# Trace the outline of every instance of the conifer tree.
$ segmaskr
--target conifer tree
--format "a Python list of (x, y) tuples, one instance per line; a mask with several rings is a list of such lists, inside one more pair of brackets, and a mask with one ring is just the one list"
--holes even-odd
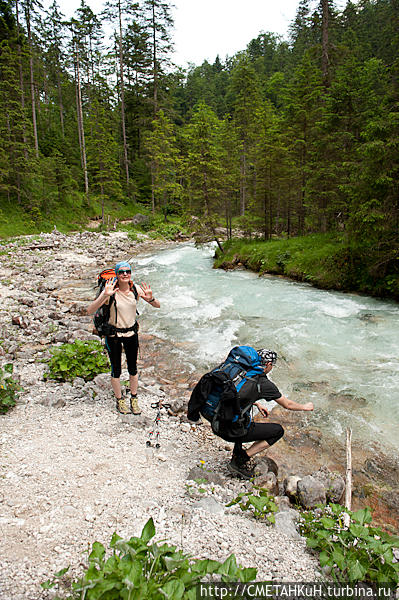
[(125, 65), (124, 42), (124, 25), (126, 20), (130, 19), (134, 19), (138, 9), (138, 4), (133, 4), (129, 2), (120, 0), (107, 1), (104, 14), (110, 22), (117, 24), (117, 32), (116, 36), (117, 40), (118, 66), (118, 71), (120, 95), (120, 104), (121, 124), (123, 148), (123, 159), (126, 181), (126, 187), (128, 194), (130, 191), (130, 184), (129, 161), (128, 144), (126, 126), (125, 80)]
[(182, 193), (182, 187), (179, 180), (181, 168), (175, 133), (172, 124), (161, 108), (154, 120), (152, 130), (148, 132), (145, 141), (145, 146), (147, 150), (149, 158), (152, 164), (152, 171), (154, 174), (154, 187), (152, 197), (152, 209), (155, 213), (155, 205), (160, 206), (164, 215), (165, 222), (169, 212), (178, 210), (180, 206), (180, 201)]
[(255, 115), (260, 103), (260, 88), (256, 73), (246, 56), (240, 56), (231, 74), (231, 93), (233, 97), (233, 115), (235, 124), (241, 144), (240, 190), (240, 213), (242, 217), (245, 214), (249, 184), (248, 179), (249, 166), (248, 162), (251, 149), (254, 143), (255, 131)]
[(292, 184), (296, 192), (296, 207), (294, 216), (296, 221), (295, 226), (290, 214), (288, 218), (289, 226), (288, 234), (297, 233), (304, 235), (306, 228), (305, 220), (306, 213), (313, 214), (315, 209), (315, 197), (317, 197), (317, 190), (311, 187), (309, 183), (309, 176), (316, 167), (317, 159), (314, 151), (317, 132), (316, 125), (322, 117), (323, 105), (323, 91), (321, 70), (311, 58), (310, 53), (306, 52), (287, 89), (286, 106), (286, 124), (289, 128), (292, 141), (291, 149), (296, 165), (296, 175)]
[(188, 179), (191, 198), (199, 213), (209, 220), (217, 207), (223, 185), (223, 177), (224, 173), (221, 158), (221, 151), (218, 141), (218, 132), (220, 124), (214, 112), (205, 103), (200, 103), (191, 121), (186, 130), (187, 156), (186, 175)]
[(160, 100), (159, 96), (160, 86), (160, 78), (164, 72), (165, 67), (169, 64), (170, 59), (169, 56), (173, 48), (170, 31), (173, 25), (173, 20), (171, 13), (170, 5), (162, 0), (143, 0), (142, 4), (143, 12), (143, 22), (145, 30), (148, 32), (148, 40), (151, 50), (152, 63), (151, 68), (152, 74), (153, 106), (154, 116), (158, 112)]
[(25, 19), (27, 30), (29, 49), (29, 62), (30, 84), (31, 102), (32, 120), (34, 143), (36, 158), (39, 159), (39, 147), (36, 112), (36, 94), (35, 89), (34, 66), (34, 49), (33, 42), (32, 21), (35, 17), (37, 9), (41, 9), (42, 6), (39, 0), (22, 0), (22, 5), (24, 12)]
[(46, 53), (44, 58), (47, 72), (50, 82), (54, 82), (57, 91), (57, 95), (59, 115), (59, 119), (62, 139), (65, 137), (64, 116), (64, 105), (62, 87), (62, 77), (63, 65), (65, 57), (64, 54), (63, 43), (65, 38), (63, 20), (64, 16), (60, 11), (56, 1), (54, 0), (49, 9), (44, 24), (43, 39), (45, 46)]
[(31, 187), (29, 183), (36, 167), (32, 154), (33, 146), (26, 144), (26, 132), (31, 130), (32, 125), (27, 116), (21, 102), (21, 91), (19, 85), (19, 57), (15, 45), (4, 39), (1, 43), (0, 62), (0, 96), (1, 116), (0, 120), (1, 136), (0, 140), (1, 174), (1, 187), (10, 202), (15, 200), (25, 210), (32, 211), (34, 207)]
[(111, 199), (115, 201), (121, 200), (122, 196), (122, 189), (119, 177), (118, 150), (117, 143), (114, 137), (114, 129), (111, 114), (108, 107), (104, 106), (96, 97), (92, 103), (92, 109), (88, 121), (87, 149), (87, 160), (92, 192), (97, 194), (100, 200), (102, 211), (102, 219), (105, 224), (105, 205), (107, 200)]

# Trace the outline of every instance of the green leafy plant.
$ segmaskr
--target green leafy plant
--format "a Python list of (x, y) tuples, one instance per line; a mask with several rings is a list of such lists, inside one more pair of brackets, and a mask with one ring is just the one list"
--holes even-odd
[[(123, 599), (128, 600), (140, 600), (144, 598), (148, 600), (180, 599), (195, 600), (197, 596), (196, 585), (203, 580), (215, 580), (225, 582), (238, 581), (245, 582), (254, 581), (257, 572), (255, 568), (243, 568), (237, 565), (235, 556), (231, 555), (223, 563), (208, 559), (195, 559), (172, 546), (166, 543), (150, 542), (155, 534), (155, 526), (151, 517), (144, 527), (140, 537), (135, 537), (125, 540), (114, 533), (110, 545), (113, 554), (106, 559), (106, 550), (101, 543), (95, 541), (88, 558), (89, 562), (88, 567), (82, 578), (72, 583), (73, 592), (68, 598), (92, 600), (98, 599), (105, 600)], [(53, 581), (49, 580), (41, 585), (45, 590), (57, 585), (57, 580), (66, 573), (68, 569), (63, 569)]]
[(276, 521), (273, 513), (277, 512), (278, 508), (273, 498), (266, 489), (259, 486), (253, 486), (254, 493), (251, 494), (246, 492), (241, 493), (226, 506), (230, 507), (238, 504), (242, 511), (246, 511), (251, 510), (255, 519), (262, 520), (266, 520), (273, 524)]
[(103, 353), (103, 348), (100, 342), (96, 340), (87, 341), (77, 340), (73, 343), (64, 344), (51, 350), (52, 355), (48, 362), (49, 371), (44, 376), (45, 379), (53, 379), (63, 381), (72, 381), (77, 377), (81, 377), (87, 381), (92, 379), (98, 374), (104, 372), (108, 369), (108, 357)]
[(13, 372), (13, 366), (11, 363), (7, 363), (1, 368), (0, 366), (0, 414), (4, 414), (8, 412), (11, 408), (15, 406), (16, 402), (15, 397), (18, 391), (22, 389), (20, 385), (14, 380), (12, 376)]
[(181, 228), (179, 225), (171, 223), (162, 223), (157, 225), (156, 230), (150, 233), (150, 237), (155, 238), (162, 237), (168, 240), (174, 240), (181, 230)]
[[(307, 546), (321, 553), (319, 559), (322, 567), (329, 567), (333, 578), (338, 581), (398, 584), (399, 580), (399, 537), (390, 535), (379, 528), (371, 526), (372, 516), (371, 510), (367, 507), (356, 512), (352, 512), (337, 504), (329, 504), (303, 513), (300, 523), (301, 533), (307, 537)], [(350, 516), (349, 526), (345, 521), (345, 513)]]

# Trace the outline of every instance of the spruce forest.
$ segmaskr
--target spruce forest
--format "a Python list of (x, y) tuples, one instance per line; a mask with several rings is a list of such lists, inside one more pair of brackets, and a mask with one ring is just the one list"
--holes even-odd
[(45, 11), (37, 0), (0, 0), (0, 218), (3, 235), (29, 233), (62, 224), (70, 229), (92, 217), (120, 214), (123, 218), (143, 211), (173, 221), (197, 215), (210, 231), (217, 226), (240, 228), (248, 238), (276, 239), (318, 234), (340, 245), (336, 260), (355, 270), (359, 264), (366, 268), (369, 288), (378, 280), (381, 294), (399, 295), (399, 0), (351, 0), (339, 11), (332, 0), (299, 0), (296, 16), (285, 40), (272, 32), (262, 32), (236, 55), (183, 69), (172, 64), (173, 24), (171, 5), (162, 0), (107, 0), (101, 13), (96, 15), (84, 0), (71, 20), (66, 20), (56, 1)]

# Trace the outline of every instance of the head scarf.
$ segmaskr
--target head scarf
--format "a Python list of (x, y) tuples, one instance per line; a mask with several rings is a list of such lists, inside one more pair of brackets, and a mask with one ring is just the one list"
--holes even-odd
[(261, 350), (257, 350), (257, 352), (260, 358), (262, 366), (263, 365), (264, 366), (269, 363), (275, 364), (277, 360), (277, 353), (271, 350), (263, 349), (259, 349)]
[(115, 265), (115, 272), (117, 276), (119, 274), (117, 273), (121, 270), (128, 270), (132, 271), (130, 264), (126, 261), (121, 261)]

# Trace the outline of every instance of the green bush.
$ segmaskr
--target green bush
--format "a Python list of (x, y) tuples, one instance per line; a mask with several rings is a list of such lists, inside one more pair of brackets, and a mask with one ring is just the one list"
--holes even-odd
[(166, 239), (171, 240), (175, 239), (180, 232), (182, 228), (178, 225), (173, 223), (161, 223), (163, 224), (158, 224), (154, 232), (151, 232), (150, 236), (155, 238), (162, 237)]
[(230, 507), (238, 504), (242, 511), (252, 511), (255, 519), (262, 520), (266, 519), (270, 523), (275, 523), (275, 518), (273, 513), (277, 512), (278, 508), (274, 501), (274, 499), (265, 488), (255, 485), (253, 487), (254, 493), (242, 492), (226, 506)]
[[(255, 568), (243, 568), (237, 565), (235, 556), (231, 555), (223, 563), (207, 559), (194, 559), (166, 543), (159, 544), (151, 541), (155, 534), (155, 526), (151, 517), (144, 527), (140, 537), (135, 537), (125, 540), (114, 533), (110, 545), (113, 554), (107, 559), (104, 546), (98, 542), (94, 542), (89, 558), (89, 565), (82, 578), (72, 583), (73, 592), (69, 597), (77, 600), (83, 598), (87, 600), (115, 600), (119, 599), (134, 600), (152, 600), (179, 599), (195, 600), (197, 596), (196, 586), (199, 582), (211, 579), (214, 575), (216, 580), (224, 582), (238, 581), (243, 582), (254, 581), (257, 572)], [(49, 581), (42, 584), (43, 589), (49, 589), (57, 584), (57, 580)], [(65, 575), (67, 568), (55, 575), (59, 578)]]
[(13, 365), (10, 363), (3, 365), (2, 369), (0, 366), (0, 414), (4, 414), (8, 412), (11, 408), (15, 406), (16, 402), (15, 397), (17, 392), (21, 390), (21, 386), (14, 380), (12, 376), (13, 372)]
[(86, 341), (77, 340), (73, 343), (67, 343), (59, 347), (54, 348), (50, 351), (52, 355), (48, 363), (49, 372), (44, 375), (45, 379), (53, 379), (61, 381), (72, 381), (77, 377), (81, 377), (87, 381), (92, 380), (95, 376), (108, 370), (108, 358), (104, 353), (103, 348), (100, 342), (96, 340)]
[[(340, 582), (366, 582), (371, 584), (382, 583), (398, 585), (399, 581), (399, 537), (390, 535), (379, 528), (370, 526), (372, 515), (369, 507), (355, 512), (349, 511), (339, 504), (330, 504), (313, 510), (304, 512), (300, 522), (301, 533), (307, 537), (307, 546), (319, 552), (319, 559), (322, 567), (328, 567), (333, 578)], [(349, 514), (350, 518), (349, 527), (345, 523), (345, 513)]]

